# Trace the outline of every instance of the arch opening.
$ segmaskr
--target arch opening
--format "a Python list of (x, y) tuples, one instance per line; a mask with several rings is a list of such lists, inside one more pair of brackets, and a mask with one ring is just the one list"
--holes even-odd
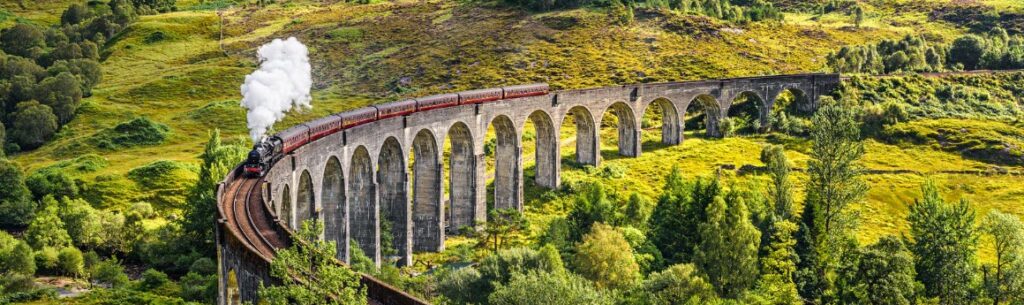
[(303, 221), (310, 219), (316, 219), (315, 202), (314, 190), (310, 174), (309, 174), (308, 170), (304, 170), (300, 176), (296, 199), (296, 212), (294, 228), (297, 229), (302, 226)]
[(694, 98), (688, 105), (686, 112), (684, 129), (699, 134), (699, 130), (704, 130), (704, 136), (710, 138), (718, 138), (723, 137), (720, 128), (721, 111), (717, 100), (713, 97), (705, 93)]
[(340, 162), (337, 157), (332, 156), (328, 161), (325, 167), (324, 176), (322, 182), (321, 194), (322, 216), (325, 227), (324, 236), (325, 240), (335, 242), (337, 250), (336, 258), (343, 261), (347, 261), (347, 250), (348, 244), (345, 237), (347, 228), (346, 222), (344, 178)]
[[(561, 158), (562, 166), (573, 167), (580, 167), (583, 165), (591, 165), (596, 166), (599, 160), (598, 155), (598, 148), (597, 127), (590, 111), (586, 108), (582, 106), (571, 107), (562, 120), (561, 127), (562, 137), (566, 137), (576, 144), (563, 147), (560, 142), (560, 149), (562, 153), (573, 157), (567, 158)], [(567, 133), (576, 133), (574, 137)]]
[(292, 204), (290, 186), (286, 184), (283, 191), (279, 216), (285, 226), (293, 230), (295, 229), (293, 219)]
[(679, 115), (674, 104), (666, 98), (658, 98), (648, 104), (643, 114), (640, 124), (642, 132), (641, 138), (644, 148), (657, 146), (654, 139), (656, 133), (652, 133), (648, 131), (660, 130), (660, 143), (663, 145), (675, 145), (681, 143), (682, 137), (682, 128)]
[(351, 214), (349, 219), (350, 223), (350, 237), (360, 249), (376, 262), (380, 262), (380, 254), (378, 246), (379, 235), (378, 226), (378, 217), (376, 184), (374, 180), (374, 168), (369, 154), (364, 146), (359, 146), (353, 153), (349, 172), (348, 187), (350, 194), (348, 210)]
[(793, 135), (805, 135), (809, 129), (814, 110), (814, 106), (806, 95), (801, 90), (793, 88), (787, 88), (777, 94), (771, 104), (767, 123), (771, 129), (780, 132)]
[(524, 163), (531, 153), (534, 157), (532, 166), (524, 164), (524, 179), (534, 181), (529, 185), (547, 188), (557, 188), (559, 184), (558, 159), (559, 138), (555, 131), (552, 119), (547, 113), (541, 110), (536, 110), (530, 114), (524, 126), (523, 137), (522, 141), (523, 145)]
[(521, 210), (521, 193), (520, 150), (518, 136), (513, 122), (508, 116), (500, 115), (493, 119), (488, 129), (488, 135), (485, 139), (484, 150), (489, 169), (493, 167), (493, 171), (488, 171), (487, 178), (492, 181), (489, 186), (494, 191), (488, 192), (487, 199), (488, 207), (496, 209), (506, 209), (513, 208)]
[(384, 141), (379, 154), (376, 174), (379, 191), (380, 216), (380, 248), (381, 256), (389, 261), (398, 261), (410, 254), (409, 248), (409, 216), (407, 176), (405, 158), (401, 144), (393, 137), (389, 137)]
[(728, 111), (728, 116), (732, 122), (732, 129), (738, 133), (754, 133), (766, 131), (768, 124), (768, 116), (764, 100), (754, 92), (750, 91), (744, 91), (734, 98)]
[[(638, 137), (639, 135), (634, 112), (630, 106), (622, 102), (616, 102), (610, 106), (603, 114), (601, 122), (601, 134), (615, 134), (619, 156), (636, 157), (640, 155)], [(602, 143), (606, 145), (612, 143)]]
[(448, 216), (448, 232), (457, 232), (464, 227), (473, 227), (478, 214), (476, 203), (476, 180), (477, 162), (474, 155), (473, 138), (469, 128), (465, 123), (457, 122), (449, 129), (447, 139), (445, 144), (447, 156), (448, 200), (447, 206)]
[(442, 221), (443, 209), (441, 204), (442, 186), (442, 172), (439, 160), (436, 138), (429, 130), (424, 129), (418, 132), (414, 138), (410, 156), (412, 167), (412, 238), (414, 251), (441, 251), (443, 247)]

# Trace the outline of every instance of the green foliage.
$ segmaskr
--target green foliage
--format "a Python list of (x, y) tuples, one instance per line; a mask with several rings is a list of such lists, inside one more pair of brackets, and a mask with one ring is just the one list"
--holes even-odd
[(964, 304), (970, 302), (973, 273), (976, 267), (976, 250), (978, 238), (975, 226), (975, 214), (969, 203), (964, 200), (954, 203), (947, 203), (941, 198), (937, 188), (933, 183), (929, 182), (922, 186), (923, 197), (910, 206), (910, 212), (906, 219), (910, 224), (910, 235), (912, 242), (909, 247), (913, 253), (917, 277), (924, 285), (924, 295), (928, 297), (938, 297), (942, 304)]
[(120, 123), (113, 128), (103, 130), (93, 135), (92, 139), (97, 147), (105, 149), (114, 149), (146, 145), (154, 145), (162, 143), (167, 137), (170, 129), (165, 125), (153, 121), (145, 117), (140, 117), (129, 121)]
[[(261, 286), (258, 292), (260, 299), (268, 304), (317, 304), (325, 302), (332, 304), (366, 304), (366, 288), (360, 286), (358, 274), (348, 267), (337, 263), (335, 259), (336, 248), (334, 243), (319, 238), (323, 231), (323, 224), (316, 221), (305, 221), (296, 235), (296, 241), (291, 247), (278, 251), (271, 265), (271, 275), (281, 281), (282, 285), (267, 287)], [(308, 278), (296, 279), (295, 275), (311, 275), (316, 274), (315, 285), (304, 282), (312, 280)]]
[(104, 215), (95, 209), (86, 201), (79, 199), (70, 199), (66, 197), (60, 200), (60, 205), (58, 212), (60, 218), (64, 223), (68, 233), (74, 244), (78, 246), (93, 249), (98, 248), (106, 244), (108, 235), (104, 231)]
[(498, 284), (488, 299), (488, 303), (492, 305), (513, 305), (544, 304), (561, 305), (580, 304), (607, 305), (614, 304), (614, 297), (609, 293), (595, 287), (588, 281), (574, 274), (562, 272), (555, 273), (543, 272), (514, 273), (507, 284)]
[(769, 145), (764, 147), (761, 153), (761, 161), (766, 165), (768, 173), (772, 180), (768, 192), (772, 206), (772, 214), (774, 219), (779, 220), (788, 220), (792, 218), (794, 214), (792, 192), (792, 183), (789, 179), (790, 167), (789, 163), (784, 153), (784, 147), (780, 145)]
[(164, 13), (173, 11), (177, 10), (176, 4), (176, 0), (131, 0), (131, 2), (138, 11), (145, 13), (156, 13), (154, 12)]
[(58, 268), (62, 274), (77, 277), (85, 276), (84, 263), (84, 259), (81, 251), (74, 247), (66, 247), (61, 249), (58, 255), (59, 264)]
[(858, 161), (864, 152), (859, 126), (850, 107), (829, 98), (822, 98), (822, 107), (814, 114), (811, 135), (813, 143), (808, 164), (809, 183), (797, 241), (797, 252), (800, 257), (797, 276), (798, 288), (804, 298), (818, 301), (827, 300), (835, 294), (834, 275), (843, 257), (849, 250), (856, 218), (848, 209), (850, 205), (859, 202), (867, 192), (868, 186), (860, 177), (862, 169)]
[(4, 158), (0, 158), (0, 185), (4, 186), (0, 188), (0, 226), (23, 226), (32, 221), (36, 207), (35, 201), (31, 200), (29, 191), (25, 184), (21, 171), (16, 164)]
[(965, 35), (954, 40), (949, 51), (949, 64), (958, 64), (968, 70), (973, 70), (979, 67), (983, 55), (985, 51), (985, 42), (983, 38), (975, 35)]
[(34, 253), (35, 264), (37, 267), (37, 271), (41, 273), (54, 273), (58, 271), (57, 269), (59, 265), (59, 252), (57, 248), (51, 247), (44, 247)]
[(24, 149), (32, 149), (40, 146), (52, 138), (58, 129), (57, 118), (52, 112), (50, 107), (35, 101), (24, 102), (19, 103), (15, 112), (12, 126), (11, 139)]
[(827, 56), (828, 65), (834, 72), (849, 73), (871, 73), (875, 74), (901, 72), (928, 72), (952, 70), (999, 69), (1015, 69), (1024, 68), (1024, 37), (1007, 35), (1005, 29), (995, 28), (986, 35), (969, 34), (958, 37), (950, 45), (931, 44), (923, 38), (908, 35), (900, 40), (883, 40), (875, 45), (845, 46)]
[(722, 191), (717, 179), (700, 179), (689, 185), (685, 183), (678, 168), (674, 168), (666, 178), (665, 186), (650, 219), (650, 240), (658, 247), (667, 264), (672, 264), (691, 261), (695, 246), (699, 243), (698, 225), (706, 220), (706, 209)]
[(662, 271), (650, 274), (638, 289), (627, 295), (627, 304), (674, 305), (687, 305), (710, 304), (718, 301), (714, 288), (697, 270), (692, 264), (676, 264)]
[(985, 217), (982, 231), (991, 236), (994, 245), (995, 259), (994, 264), (987, 264), (983, 266), (984, 276), (984, 287), (989, 298), (993, 299), (994, 303), (1004, 303), (1011, 304), (1015, 301), (1024, 300), (1024, 224), (1017, 216), (1001, 212), (997, 210), (993, 210)]
[(774, 223), (771, 228), (771, 237), (764, 256), (761, 260), (761, 271), (760, 280), (756, 283), (756, 288), (752, 293), (752, 297), (756, 300), (748, 300), (749, 303), (762, 304), (802, 304), (800, 296), (793, 281), (793, 275), (796, 271), (796, 261), (799, 259), (794, 249), (796, 242), (793, 235), (797, 232), (797, 225), (789, 220), (781, 220)]
[(39, 170), (28, 176), (25, 183), (33, 195), (34, 199), (39, 200), (47, 195), (51, 195), (57, 198), (61, 198), (65, 197), (72, 198), (77, 198), (79, 190), (77, 184), (73, 181), (69, 175), (62, 171), (50, 170)]
[(63, 248), (71, 245), (71, 239), (65, 228), (63, 221), (59, 217), (58, 205), (57, 201), (50, 196), (43, 199), (43, 204), (35, 217), (29, 225), (25, 233), (26, 241), (35, 249), (41, 249), (45, 247)]
[(728, 200), (718, 195), (706, 209), (706, 220), (698, 226), (698, 243), (694, 250), (693, 261), (715, 287), (718, 295), (724, 298), (736, 299), (742, 295), (755, 284), (758, 278), (758, 249), (760, 242), (760, 233), (750, 221), (750, 216), (746, 205), (742, 198), (732, 198)]
[(476, 268), (470, 267), (466, 267), (444, 273), (438, 277), (437, 289), (442, 296), (456, 303), (463, 304), (470, 304), (468, 303), (480, 304), (485, 303), (488, 290), (490, 288), (486, 282), (482, 281), (482, 275)]
[(225, 144), (221, 142), (219, 129), (211, 132), (210, 137), (200, 157), (202, 161), (197, 181), (188, 191), (184, 215), (181, 221), (181, 226), (184, 232), (184, 238), (198, 244), (195, 248), (206, 257), (212, 257), (215, 252), (213, 223), (207, 221), (214, 218), (217, 212), (216, 207), (216, 185), (233, 167), (241, 162), (246, 157), (246, 147), (240, 144)]
[(886, 236), (874, 244), (861, 250), (852, 285), (849, 290), (851, 296), (849, 301), (864, 304), (883, 304), (906, 305), (917, 303), (916, 294), (921, 288), (919, 283), (915, 281), (916, 273), (914, 267), (914, 256), (906, 247), (901, 240), (893, 236)]
[(909, 145), (932, 145), (947, 151), (956, 152), (966, 157), (991, 163), (1015, 166), (1024, 165), (1024, 129), (1007, 123), (995, 121), (982, 121), (946, 119), (920, 120), (896, 124), (886, 128), (881, 137), (888, 142)]
[(147, 269), (142, 274), (137, 285), (136, 289), (142, 291), (150, 292), (162, 295), (172, 296), (177, 294), (176, 292), (178, 288), (170, 279), (166, 273), (153, 269)]
[(513, 207), (508, 209), (493, 209), (488, 211), (488, 222), (484, 224), (483, 235), (480, 244), (484, 246), (490, 244), (494, 252), (498, 252), (503, 245), (507, 245), (512, 236), (527, 228), (528, 224), (522, 213)]
[(591, 232), (583, 237), (581, 243), (577, 245), (577, 249), (573, 266), (577, 272), (594, 282), (599, 288), (618, 289), (626, 289), (632, 287), (641, 278), (639, 266), (633, 255), (633, 250), (620, 232), (609, 226), (602, 223), (595, 223), (592, 227)]
[(119, 288), (123, 287), (129, 283), (129, 277), (124, 273), (124, 268), (115, 257), (101, 262), (95, 266), (93, 271), (91, 271), (92, 279), (101, 284), (113, 288)]
[(179, 279), (181, 290), (181, 298), (185, 300), (204, 303), (208, 304), (216, 302), (217, 292), (217, 275), (215, 274), (202, 275), (195, 272), (190, 272)]
[(0, 231), (0, 274), (17, 273), (17, 274), (32, 275), (36, 272), (36, 268), (32, 249), (23, 241), (15, 238), (4, 231)]
[(607, 195), (602, 185), (598, 183), (584, 184), (582, 190), (574, 199), (573, 209), (569, 213), (566, 218), (569, 226), (569, 242), (574, 243), (582, 240), (583, 236), (591, 231), (591, 227), (597, 223), (617, 223), (617, 219), (614, 205)]
[(57, 117), (59, 124), (65, 124), (71, 121), (74, 117), (80, 105), (81, 99), (83, 95), (80, 82), (75, 76), (68, 72), (62, 72), (57, 75), (52, 77), (48, 77), (39, 82), (34, 91), (34, 99), (45, 105), (49, 106)]
[(11, 27), (0, 32), (0, 49), (9, 54), (34, 59), (41, 56), (46, 46), (43, 33), (38, 27), (30, 24), (19, 23)]

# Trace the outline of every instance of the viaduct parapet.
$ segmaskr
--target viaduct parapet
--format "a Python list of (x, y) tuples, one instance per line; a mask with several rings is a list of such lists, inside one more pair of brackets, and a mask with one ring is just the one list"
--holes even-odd
[[(600, 121), (607, 112), (618, 119), (618, 154), (632, 158), (641, 155), (641, 118), (649, 106), (656, 105), (662, 109), (661, 136), (663, 144), (680, 144), (683, 140), (684, 115), (692, 103), (702, 106), (707, 137), (720, 137), (719, 122), (727, 116), (734, 100), (742, 96), (756, 100), (761, 126), (769, 126), (768, 116), (780, 94), (788, 89), (798, 97), (796, 105), (802, 112), (817, 109), (819, 96), (832, 92), (840, 84), (839, 74), (802, 74), (696, 81), (641, 84), (574, 90), (552, 91), (547, 94), (427, 110), (376, 121), (340, 131), (304, 145), (276, 162), (259, 181), (247, 186), (258, 194), (240, 195), (230, 186), (247, 187), (233, 175), (228, 177), (218, 193), (222, 220), (218, 229), (222, 304), (235, 300), (255, 300), (255, 288), (261, 282), (270, 283), (267, 265), (275, 249), (286, 245), (292, 231), (305, 219), (319, 219), (325, 223), (324, 237), (338, 244), (337, 258), (345, 263), (350, 259), (350, 241), (378, 263), (388, 259), (403, 265), (412, 264), (412, 253), (442, 251), (446, 235), (487, 221), (487, 181), (493, 178), (493, 208), (523, 209), (523, 135), (530, 121), (534, 137), (535, 184), (552, 189), (560, 186), (560, 134), (567, 119), (575, 123), (576, 162), (597, 166), (600, 162)], [(492, 125), (495, 133), (493, 177), (485, 172), (485, 134)], [(393, 249), (381, 249), (382, 234), (391, 234)], [(245, 225), (259, 232), (245, 238)], [(445, 142), (450, 142), (450, 155), (443, 154)], [(254, 213), (267, 225), (250, 220)], [(259, 204), (231, 204), (257, 200)], [(445, 177), (445, 162), (449, 162), (449, 174)], [(263, 251), (253, 244), (268, 244)]]

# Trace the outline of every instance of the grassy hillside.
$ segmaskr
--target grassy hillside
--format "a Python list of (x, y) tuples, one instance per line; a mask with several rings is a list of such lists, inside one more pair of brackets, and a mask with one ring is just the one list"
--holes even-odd
[[(865, 44), (914, 34), (947, 43), (969, 29), (957, 24), (929, 19), (930, 13), (952, 1), (865, 1), (866, 22), (858, 29), (847, 12), (814, 13), (788, 10), (782, 22), (735, 24), (704, 17), (638, 8), (634, 24), (618, 25), (605, 9), (586, 8), (533, 13), (491, 2), (400, 1), (359, 4), (330, 1), (292, 1), (260, 7), (221, 1), (178, 1), (178, 12), (144, 16), (122, 34), (111, 38), (103, 54), (103, 80), (84, 101), (80, 112), (47, 146), (12, 156), (28, 172), (47, 168), (66, 171), (88, 188), (82, 195), (95, 206), (116, 210), (141, 201), (152, 203), (163, 217), (146, 223), (151, 230), (178, 213), (186, 190), (195, 180), (197, 159), (211, 130), (219, 129), (226, 141), (248, 143), (244, 109), (239, 108), (239, 84), (255, 67), (255, 48), (275, 38), (297, 37), (309, 47), (314, 73), (313, 110), (289, 115), (276, 130), (334, 112), (397, 99), (474, 88), (542, 81), (560, 89), (631, 83), (825, 71), (825, 55), (843, 45)], [(871, 190), (865, 202), (855, 207), (861, 216), (858, 237), (863, 244), (885, 235), (905, 233), (907, 206), (920, 196), (920, 184), (927, 179), (937, 182), (945, 197), (970, 199), (980, 216), (992, 208), (1024, 216), (1021, 154), (1024, 132), (1020, 117), (1022, 73), (970, 78), (860, 78), (849, 82), (849, 93), (868, 104), (894, 100), (907, 107), (908, 118), (868, 137), (864, 161)], [(642, 157), (618, 158), (614, 128), (602, 129), (602, 165), (598, 168), (577, 167), (568, 162), (574, 151), (572, 128), (563, 128), (563, 190), (542, 190), (532, 186), (532, 157), (524, 158), (527, 180), (527, 214), (534, 237), (550, 220), (564, 216), (572, 204), (570, 187), (584, 181), (599, 181), (624, 201), (633, 192), (655, 199), (671, 166), (678, 166), (688, 178), (721, 174), (726, 185), (764, 187), (766, 176), (735, 170), (748, 166), (764, 166), (758, 158), (763, 144), (783, 144), (796, 169), (806, 169), (810, 144), (803, 138), (780, 135), (744, 135), (723, 139), (706, 139), (689, 130), (683, 145), (667, 147), (657, 143), (661, 132), (657, 124), (645, 130)], [(0, 28), (19, 22), (53, 24), (70, 1), (46, 0), (0, 3)], [(418, 254), (419, 268), (463, 255), (467, 239), (452, 238), (446, 254)], [(1007, 0), (983, 0), (972, 4), (992, 6), (1003, 12), (1024, 12), (1024, 3)], [(802, 200), (807, 175), (795, 172), (797, 203)], [(532, 154), (531, 131), (527, 125), (524, 154)], [(982, 246), (982, 260), (991, 260), (991, 246)], [(137, 142), (132, 136), (157, 139)]]

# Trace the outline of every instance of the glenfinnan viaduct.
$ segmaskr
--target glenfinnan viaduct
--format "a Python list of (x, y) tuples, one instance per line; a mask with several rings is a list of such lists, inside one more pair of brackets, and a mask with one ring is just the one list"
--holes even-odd
[[(720, 137), (719, 122), (740, 95), (757, 100), (761, 126), (768, 126), (767, 118), (779, 94), (787, 89), (803, 99), (796, 104), (804, 110), (816, 110), (819, 96), (830, 93), (841, 82), (838, 74), (803, 74), (699, 81), (640, 84), (576, 90), (553, 91), (548, 94), (433, 109), (375, 121), (337, 132), (304, 145), (277, 161), (262, 178), (244, 177), (236, 170), (218, 188), (219, 223), (217, 232), (220, 268), (220, 304), (256, 300), (258, 284), (273, 285), (268, 265), (276, 249), (290, 245), (292, 232), (302, 220), (314, 218), (325, 222), (325, 238), (338, 244), (337, 258), (344, 263), (349, 259), (351, 240), (376, 262), (389, 259), (411, 265), (413, 252), (443, 250), (446, 234), (486, 221), (485, 133), (492, 125), (497, 136), (494, 147), (493, 208), (523, 208), (523, 148), (521, 142), (527, 122), (532, 122), (535, 138), (536, 184), (554, 189), (560, 185), (560, 139), (562, 123), (571, 117), (575, 123), (577, 162), (596, 166), (600, 161), (599, 126), (604, 113), (613, 113), (618, 119), (618, 154), (633, 157), (641, 155), (641, 117), (647, 108), (657, 104), (664, 113), (660, 137), (665, 144), (681, 144), (685, 111), (696, 102), (704, 109), (707, 136)], [(363, 276), (372, 304), (419, 304), (424, 303), (370, 277)], [(389, 223), (395, 257), (382, 257), (382, 227)], [(451, 144), (449, 179), (445, 180), (443, 144), (447, 139)], [(445, 198), (446, 184), (450, 195)]]

